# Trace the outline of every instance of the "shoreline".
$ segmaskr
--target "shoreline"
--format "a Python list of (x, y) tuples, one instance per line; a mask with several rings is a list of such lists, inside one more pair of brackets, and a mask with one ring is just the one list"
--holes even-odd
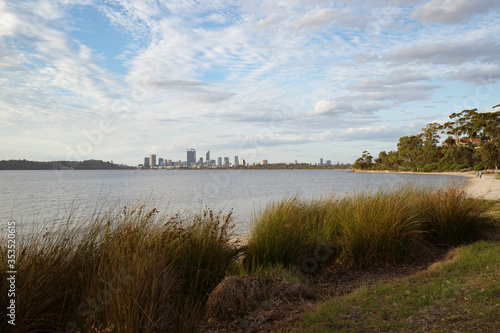
[(500, 200), (500, 179), (495, 179), (496, 175), (500, 174), (500, 170), (494, 170), (490, 173), (483, 174), (481, 178), (476, 177), (476, 171), (458, 172), (449, 172), (423, 173), (407, 171), (403, 171), (399, 172), (395, 171), (379, 170), (366, 170), (364, 171), (353, 171), (359, 173), (392, 173), (396, 174), (400, 173), (405, 174), (413, 174), (438, 175), (467, 177), (468, 179), (464, 187), (468, 194), (473, 197), (480, 197), (489, 200)]

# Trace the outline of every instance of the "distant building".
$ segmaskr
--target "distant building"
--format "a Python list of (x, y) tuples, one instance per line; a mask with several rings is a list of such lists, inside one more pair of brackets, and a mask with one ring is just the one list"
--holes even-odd
[(323, 165), (324, 163), (323, 162), (323, 158), (320, 158), (320, 162), (319, 165)]
[(331, 160), (327, 160), (326, 163), (327, 166), (330, 166), (332, 164)]
[(190, 166), (195, 165), (196, 163), (196, 153), (195, 149), (192, 148), (187, 151), (187, 165)]
[(242, 167), (246, 166), (245, 161), (245, 159), (241, 159), (239, 162), (239, 165), (244, 166)]
[(206, 154), (206, 159), (207, 167), (210, 167), (210, 161), (211, 163), (210, 154), (210, 149)]
[(234, 164), (235, 168), (237, 166), (239, 166), (239, 161), (238, 156), (234, 156)]
[(218, 157), (217, 161), (217, 165), (218, 167), (222, 167), (222, 157)]
[(164, 160), (163, 158), (159, 158), (158, 161), (158, 165), (161, 167), (165, 166)]
[(156, 156), (155, 154), (151, 154), (150, 157), (150, 166), (153, 167), (157, 166), (156, 161)]
[(224, 157), (224, 165), (225, 167), (229, 167), (230, 163), (229, 161), (229, 157)]
[(267, 159), (265, 160), (261, 160), (261, 164), (264, 165), (268, 165), (268, 160)]
[(150, 166), (150, 159), (149, 157), (145, 157), (144, 160), (144, 166), (145, 168), (149, 168)]
[(203, 157), (200, 157), (198, 163), (199, 165), (203, 165), (204, 161), (203, 163)]
[(472, 143), (472, 145), (478, 145), (481, 143), (481, 139), (477, 138), (469, 139), (470, 138), (466, 138), (458, 139), (460, 138), (455, 138), (455, 141), (456, 145), (462, 146), (463, 145), (467, 145), (468, 143)]

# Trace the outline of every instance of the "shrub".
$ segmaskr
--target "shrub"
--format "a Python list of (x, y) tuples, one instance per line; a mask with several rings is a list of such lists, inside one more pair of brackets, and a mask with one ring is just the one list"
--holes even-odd
[(479, 238), (480, 233), (493, 222), (491, 217), (485, 214), (487, 207), (487, 202), (479, 199), (468, 197), (464, 189), (457, 187), (452, 187), (445, 190), (441, 189), (425, 195), (421, 198), (420, 210), (421, 216), (425, 221), (425, 229), (430, 232), (430, 236), (432, 241), (447, 245), (453, 246), (469, 242)]
[(485, 168), (482, 164), (478, 164), (474, 166), (473, 169), (475, 171), (481, 171), (485, 169)]
[(430, 164), (426, 164), (428, 165), (424, 166), (422, 171), (426, 172), (430, 172), (434, 171), (438, 169), (438, 167), (437, 163), (432, 163)]

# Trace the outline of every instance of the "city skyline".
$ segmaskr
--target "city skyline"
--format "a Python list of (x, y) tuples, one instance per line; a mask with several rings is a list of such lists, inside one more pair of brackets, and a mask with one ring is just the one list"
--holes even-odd
[[(144, 158), (144, 162), (138, 164), (138, 166), (147, 168), (156, 167), (177, 166), (190, 167), (202, 166), (207, 167), (224, 167), (235, 166), (258, 165), (274, 164), (267, 159), (262, 159), (258, 161), (250, 161), (244, 158), (241, 158), (235, 154), (232, 164), (230, 161), (230, 157), (226, 156), (218, 156), (217, 159), (210, 158), (210, 150), (205, 153), (205, 161), (202, 157), (196, 162), (196, 148), (191, 148), (186, 150), (186, 160), (176, 159), (161, 157), (157, 154), (152, 154)], [(319, 158), (317, 162), (305, 161), (301, 161), (300, 163), (323, 165), (330, 165), (333, 163), (328, 158), (324, 164), (324, 158)], [(276, 163), (284, 163), (293, 164), (290, 162), (282, 162), (273, 162)], [(297, 159), (293, 163), (298, 164)], [(157, 155), (158, 157), (158, 163), (156, 163)], [(224, 164), (222, 162), (224, 158)]]
[(0, 0), (0, 59), (2, 88), (0, 92), (0, 160), (23, 159), (43, 161), (96, 159), (134, 165), (146, 156), (168, 152), (173, 156), (184, 156), (186, 147), (196, 147), (204, 153), (211, 150), (213, 156), (239, 157), (256, 163), (265, 157), (273, 162), (316, 161), (322, 157), (350, 164), (366, 150), (373, 152), (396, 150), (399, 137), (418, 134), (429, 122), (445, 122), (453, 112), (476, 108), (483, 113), (500, 103), (500, 2), (493, 0), (461, 1), (437, 0), (395, 1), (290, 1), (286, 2), (246, 1), (156, 1), (34, 0), (12, 1)]

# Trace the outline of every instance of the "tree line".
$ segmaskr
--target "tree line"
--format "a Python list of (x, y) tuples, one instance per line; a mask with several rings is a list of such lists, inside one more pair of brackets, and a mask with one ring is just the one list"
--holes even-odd
[(101, 160), (86, 160), (82, 162), (74, 161), (55, 161), (49, 162), (31, 161), (23, 159), (25, 160), (4, 160), (0, 161), (0, 170), (59, 170), (64, 169), (87, 170), (95, 170), (118, 169), (124, 169), (131, 168), (127, 166), (114, 164), (110, 162), (105, 162)]
[[(354, 162), (354, 169), (361, 170), (384, 170), (429, 172), (434, 171), (473, 170), (478, 171), (491, 168), (499, 169), (500, 165), (500, 111), (480, 112), (475, 109), (463, 111), (459, 113), (454, 113), (449, 116), (450, 120), (444, 124), (430, 123), (419, 134), (401, 137), (397, 145), (397, 150), (381, 151), (376, 159), (367, 151), (363, 152), (361, 157)], [(440, 144), (441, 135), (446, 135), (445, 140)], [(493, 107), (493, 109), (500, 107), (500, 104)]]

